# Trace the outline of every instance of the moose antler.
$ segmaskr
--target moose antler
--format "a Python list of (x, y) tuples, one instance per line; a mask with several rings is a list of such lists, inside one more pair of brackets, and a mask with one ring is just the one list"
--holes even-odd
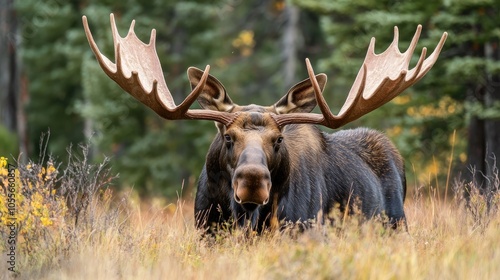
[(436, 61), (447, 37), (448, 33), (444, 32), (435, 50), (426, 60), (425, 58), (427, 50), (424, 46), (416, 66), (412, 69), (407, 69), (421, 32), (422, 26), (418, 25), (416, 32), (407, 51), (403, 53), (399, 52), (398, 43), (399, 37), (398, 28), (394, 26), (394, 38), (387, 50), (380, 54), (374, 54), (375, 38), (372, 38), (363, 64), (357, 76), (345, 102), (337, 116), (332, 114), (327, 103), (324, 98), (309, 60), (305, 59), (309, 77), (312, 82), (315, 93), (316, 100), (322, 114), (302, 113), (279, 115), (274, 116), (277, 123), (281, 126), (294, 123), (307, 123), (318, 124), (332, 128), (337, 128), (370, 112), (388, 102), (422, 78), (432, 67)]
[(180, 105), (176, 105), (170, 92), (167, 87), (159, 59), (156, 52), (155, 42), (156, 40), (156, 29), (152, 30), (149, 44), (143, 43), (136, 35), (134, 31), (135, 21), (132, 21), (130, 28), (126, 37), (122, 38), (118, 32), (113, 14), (110, 14), (111, 27), (113, 36), (116, 63), (111, 62), (108, 58), (101, 53), (94, 40), (91, 32), (89, 28), (86, 16), (82, 17), (85, 32), (90, 45), (103, 71), (122, 88), (138, 100), (156, 112), (156, 113), (164, 118), (172, 120), (179, 119), (204, 119), (217, 121), (227, 125), (234, 119), (235, 114), (230, 113), (199, 109), (192, 110), (188, 109), (201, 93), (205, 85), (208, 75), (210, 67), (207, 65), (199, 83), (188, 96)]
[[(306, 59), (308, 74), (313, 86), (316, 100), (322, 114), (306, 113), (297, 113), (273, 115), (278, 125), (282, 126), (294, 123), (305, 123), (318, 124), (332, 128), (337, 128), (370, 112), (388, 102), (422, 78), (432, 67), (436, 61), (447, 37), (448, 33), (444, 32), (434, 52), (425, 60), (427, 49), (424, 47), (416, 66), (409, 71), (408, 67), (423, 27), (419, 25), (407, 51), (403, 53), (399, 52), (398, 44), (399, 36), (397, 27), (394, 28), (394, 38), (387, 50), (380, 54), (374, 54), (375, 38), (372, 38), (363, 64), (356, 78), (345, 102), (338, 115), (333, 115), (324, 97), (309, 60)], [(152, 30), (149, 44), (143, 43), (134, 33), (135, 21), (132, 21), (128, 34), (123, 39), (118, 33), (113, 13), (110, 18), (114, 44), (116, 63), (111, 62), (108, 58), (101, 53), (94, 40), (89, 28), (86, 16), (82, 17), (85, 32), (90, 45), (103, 71), (122, 88), (159, 115), (167, 119), (199, 119), (212, 120), (228, 125), (235, 119), (237, 113), (232, 113), (201, 109), (188, 109), (201, 93), (206, 83), (210, 67), (207, 66), (198, 84), (181, 104), (177, 106), (166, 84), (160, 62), (157, 55), (155, 46), (156, 30)]]

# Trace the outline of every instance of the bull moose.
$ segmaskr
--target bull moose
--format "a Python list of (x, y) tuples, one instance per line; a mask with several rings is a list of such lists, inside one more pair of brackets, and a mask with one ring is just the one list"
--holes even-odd
[[(394, 40), (385, 52), (374, 54), (375, 38), (371, 40), (364, 62), (338, 115), (333, 115), (322, 93), (328, 77), (324, 74), (315, 74), (308, 58), (306, 64), (309, 78), (295, 85), (279, 100), (272, 106), (247, 105), (241, 106), (234, 103), (219, 80), (209, 74), (209, 65), (203, 71), (192, 66), (186, 71), (193, 90), (180, 105), (176, 105), (167, 87), (155, 47), (156, 30), (152, 30), (149, 44), (145, 44), (134, 34), (134, 20), (125, 38), (119, 35), (112, 13), (110, 17), (116, 63), (111, 61), (101, 53), (92, 36), (85, 15), (82, 19), (85, 32), (91, 48), (104, 72), (122, 88), (162, 117), (169, 120), (186, 119), (215, 120), (218, 132), (210, 147), (199, 180), (195, 203), (195, 221), (197, 227), (203, 230), (213, 230), (227, 223), (242, 226), (248, 226), (258, 231), (271, 227), (273, 221), (288, 222), (298, 222), (318, 219), (325, 222), (319, 213), (328, 213), (338, 206), (341, 211), (352, 211), (356, 203), (365, 218), (386, 215), (390, 227), (407, 226), (403, 205), (406, 192), (404, 162), (398, 150), (384, 134), (370, 129), (363, 128), (343, 130), (330, 134), (321, 131), (316, 125), (336, 129), (364, 115), (388, 102), (422, 78), (436, 62), (447, 36), (445, 32), (431, 55), (426, 59), (426, 48), (422, 49), (421, 55), (414, 69), (407, 68), (423, 28), (419, 25), (407, 51), (402, 54), (398, 48), (398, 28), (394, 27)], [(202, 109), (189, 109), (196, 99)], [(311, 112), (318, 105), (322, 114)]]

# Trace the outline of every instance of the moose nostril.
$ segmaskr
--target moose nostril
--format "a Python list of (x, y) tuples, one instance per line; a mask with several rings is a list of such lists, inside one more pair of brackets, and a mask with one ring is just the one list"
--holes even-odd
[(269, 201), (269, 197), (266, 199), (265, 200), (263, 203), (263, 205), (266, 205)]
[(234, 196), (234, 198), (237, 203), (240, 204), (242, 203), (242, 201), (238, 196), (235, 191)]

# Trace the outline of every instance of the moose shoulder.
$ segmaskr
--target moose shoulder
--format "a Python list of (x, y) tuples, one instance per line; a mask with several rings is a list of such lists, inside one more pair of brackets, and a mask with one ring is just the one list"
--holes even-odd
[[(166, 85), (155, 48), (155, 29), (151, 33), (150, 44), (145, 44), (137, 38), (133, 30), (134, 22), (125, 38), (118, 34), (113, 15), (110, 15), (115, 48), (115, 64), (102, 54), (93, 40), (85, 15), (83, 21), (88, 41), (104, 72), (128, 93), (166, 119), (199, 119), (216, 121), (218, 133), (211, 145), (199, 181), (195, 204), (196, 227), (205, 230), (213, 230), (227, 223), (233, 223), (240, 226), (248, 225), (260, 231), (270, 226), (273, 221), (294, 222), (318, 219), (323, 222), (317, 213), (328, 213), (337, 206), (343, 211), (351, 211), (354, 206), (358, 207), (366, 218), (382, 215), (388, 216), (388, 225), (394, 227), (406, 223), (403, 205), (406, 191), (404, 164), (400, 154), (387, 137), (376, 131), (364, 128), (345, 130), (330, 134), (320, 131), (315, 125), (338, 128), (385, 104), (423, 77), (435, 63), (447, 37), (445, 32), (434, 51), (427, 59), (425, 47), (414, 69), (407, 68), (421, 32), (419, 25), (407, 52), (401, 53), (398, 48), (398, 29), (394, 28), (394, 41), (383, 54), (374, 54), (375, 38), (371, 41), (364, 62), (338, 115), (333, 115), (322, 94), (327, 79), (325, 74), (315, 75), (309, 60), (305, 59), (309, 78), (297, 84), (272, 106), (247, 105), (239, 106), (232, 101), (222, 84), (214, 77), (208, 74), (209, 66), (202, 70), (192, 67), (188, 69), (188, 76), (193, 90), (180, 105), (176, 105)], [(196, 99), (203, 109), (189, 109)], [(321, 114), (311, 112), (318, 105)]]

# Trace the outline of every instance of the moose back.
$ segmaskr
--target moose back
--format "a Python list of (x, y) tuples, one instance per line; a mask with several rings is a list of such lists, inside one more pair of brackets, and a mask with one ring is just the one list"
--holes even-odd
[[(352, 86), (345, 103), (337, 115), (333, 115), (322, 94), (327, 78), (325, 74), (315, 74), (308, 58), (306, 64), (309, 78), (295, 85), (279, 100), (271, 106), (248, 105), (241, 106), (234, 103), (219, 80), (209, 74), (209, 66), (202, 70), (190, 66), (187, 72), (193, 90), (180, 105), (176, 105), (166, 84), (155, 47), (156, 30), (152, 30), (150, 42), (146, 45), (134, 34), (134, 20), (125, 38), (118, 33), (113, 14), (110, 17), (115, 49), (115, 62), (111, 61), (100, 52), (92, 36), (85, 15), (83, 22), (88, 41), (103, 71), (128, 93), (166, 119), (199, 119), (216, 121), (218, 132), (210, 147), (199, 180), (195, 203), (195, 219), (197, 228), (211, 231), (228, 224), (247, 226), (260, 231), (270, 227), (273, 221), (288, 222), (302, 222), (316, 219), (324, 223), (322, 213), (329, 213), (337, 206), (341, 211), (351, 213), (354, 207), (358, 207), (366, 218), (385, 215), (388, 226), (395, 227), (406, 222), (403, 205), (406, 192), (405, 172), (403, 159), (389, 139), (380, 132), (364, 128), (345, 130), (330, 134), (320, 131), (316, 125), (338, 128), (385, 104), (422, 78), (436, 62), (447, 36), (445, 32), (432, 54), (426, 59), (427, 48), (423, 48), (420, 58), (414, 68), (409, 69), (409, 64), (421, 32), (420, 24), (407, 51), (402, 54), (398, 48), (398, 28), (394, 27), (394, 41), (382, 54), (374, 54), (375, 38), (371, 40), (365, 59)], [(203, 109), (189, 109), (196, 99)], [(318, 105), (321, 114), (311, 112)]]

